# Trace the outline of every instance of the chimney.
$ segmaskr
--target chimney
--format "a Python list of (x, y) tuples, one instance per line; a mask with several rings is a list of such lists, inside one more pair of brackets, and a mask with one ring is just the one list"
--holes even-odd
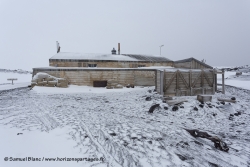
[(120, 43), (118, 43), (118, 55), (120, 55)]
[(58, 41), (56, 41), (57, 51), (58, 54), (60, 51), (60, 46)]
[(111, 49), (111, 53), (115, 55), (116, 53), (116, 51), (114, 47), (112, 51)]

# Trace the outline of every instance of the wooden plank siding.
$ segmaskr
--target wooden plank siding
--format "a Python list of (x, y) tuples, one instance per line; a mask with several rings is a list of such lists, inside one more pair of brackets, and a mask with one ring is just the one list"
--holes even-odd
[[(201, 94), (213, 94), (214, 80), (214, 72), (211, 70), (189, 70), (179, 71), (177, 68), (176, 71), (169, 71), (165, 70), (164, 95), (167, 96), (187, 96)], [(157, 80), (157, 92), (159, 93), (160, 89), (158, 88), (160, 80), (158, 69), (156, 78)]]
[(93, 81), (103, 81), (114, 80), (118, 83), (124, 86), (128, 84), (132, 84), (138, 86), (155, 86), (155, 70), (141, 70), (143, 71), (135, 70), (104, 70), (106, 69), (100, 70), (82, 70), (66, 71), (68, 70), (63, 71), (63, 70), (59, 71), (47, 70), (46, 72), (46, 69), (41, 71), (42, 70), (37, 69), (37, 70), (33, 69), (33, 77), (36, 73), (41, 72), (43, 72), (56, 77), (65, 78), (69, 80), (71, 84), (76, 85), (80, 85), (93, 86)]
[(126, 61), (96, 61), (92, 60), (84, 61), (80, 60), (70, 61), (50, 60), (49, 61), (49, 66), (56, 67), (88, 67), (88, 64), (97, 64), (97, 67), (102, 68), (102, 67), (109, 68), (137, 68), (139, 64), (140, 65), (145, 65), (145, 67), (154, 66), (173, 66), (173, 62), (150, 62), (136, 61), (132, 62)]
[(189, 58), (187, 59), (176, 61), (174, 63), (174, 67), (177, 68), (193, 69), (212, 69), (214, 68), (194, 58)]

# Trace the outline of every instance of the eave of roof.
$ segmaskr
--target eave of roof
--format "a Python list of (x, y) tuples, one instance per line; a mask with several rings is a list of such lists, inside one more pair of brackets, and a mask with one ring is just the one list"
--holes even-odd
[(141, 62), (174, 62), (164, 57), (151, 55), (145, 55), (127, 54), (116, 55), (108, 54), (91, 54), (76, 53), (64, 52), (60, 52), (50, 58), (51, 61), (55, 60), (74, 61), (94, 61), (92, 60), (99, 61), (122, 61)]
[(209, 68), (213, 69), (213, 67), (206, 64), (192, 57), (190, 58), (184, 59), (182, 60), (174, 61), (174, 63), (189, 62), (193, 60), (200, 63), (201, 64)]

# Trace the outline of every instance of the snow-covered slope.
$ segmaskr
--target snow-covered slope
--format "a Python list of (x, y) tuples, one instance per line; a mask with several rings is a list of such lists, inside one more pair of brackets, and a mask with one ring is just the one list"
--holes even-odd
[[(233, 67), (222, 68), (220, 69), (225, 69), (225, 84), (246, 89), (250, 90), (250, 66), (246, 65), (245, 66)], [(222, 75), (218, 74), (217, 76), (218, 80), (218, 83), (222, 83)], [(243, 74), (241, 75), (236, 75), (236, 73), (238, 73), (240, 72)]]
[[(21, 69), (15, 70), (0, 69), (0, 92), (1, 90), (5, 90), (12, 89), (22, 87), (27, 87), (31, 82), (32, 76), (31, 72), (27, 71), (19, 70)], [(18, 79), (13, 81), (14, 84), (12, 86), (12, 80), (6, 80), (10, 78), (14, 78)]]
[[(161, 96), (153, 92), (148, 92), (148, 90), (153, 90), (153, 86), (148, 88), (140, 88), (123, 90), (116, 92), (111, 92), (96, 93), (95, 88), (88, 92), (70, 93), (41, 93), (36, 90), (23, 89), (10, 91), (0, 95), (0, 130), (1, 136), (6, 136), (2, 143), (1, 148), (7, 149), (6, 154), (5, 151), (1, 151), (1, 157), (20, 157), (33, 156), (40, 158), (49, 156), (63, 158), (63, 157), (74, 158), (84, 157), (89, 158), (99, 158), (98, 161), (67, 162), (65, 166), (129, 166), (133, 167), (138, 166), (148, 167), (153, 166), (184, 166), (188, 167), (213, 166), (231, 167), (236, 166), (250, 166), (250, 128), (249, 124), (250, 118), (249, 102), (250, 98), (250, 91), (227, 87), (227, 91), (226, 95), (218, 94), (214, 95), (211, 103), (206, 103), (202, 109), (199, 105), (200, 103), (193, 97), (176, 97), (176, 99), (185, 99), (187, 100), (178, 111), (172, 111), (173, 108), (162, 102)], [(208, 140), (200, 138), (195, 138), (185, 131), (184, 128), (197, 129), (207, 132), (212, 135), (217, 136), (227, 143), (230, 148), (229, 152), (223, 152), (215, 148), (213, 143)], [(25, 166), (60, 166), (65, 164), (63, 162), (21, 162)], [(226, 98), (231, 98), (232, 96), (236, 97), (237, 103), (227, 103), (224, 105), (217, 102), (217, 97)], [(159, 103), (161, 107), (151, 114), (148, 113), (149, 108), (155, 103)], [(19, 163), (0, 161), (0, 166), (14, 166)], [(151, 101), (144, 100), (148, 96), (152, 97)], [(198, 107), (198, 111), (194, 111), (194, 107)], [(102, 156), (104, 161), (99, 161)], [(24, 133), (18, 136), (17, 133)], [(25, 139), (31, 142), (24, 142)], [(26, 145), (27, 150), (23, 151)], [(16, 148), (11, 149), (12, 145)], [(7, 143), (7, 138), (10, 138)]]

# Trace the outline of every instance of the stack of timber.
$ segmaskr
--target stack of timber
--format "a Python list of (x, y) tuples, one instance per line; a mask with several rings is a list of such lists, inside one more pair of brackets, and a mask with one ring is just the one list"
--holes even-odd
[(31, 87), (33, 88), (34, 86), (38, 86), (53, 87), (57, 86), (58, 87), (67, 88), (69, 83), (67, 79), (61, 78), (57, 78), (48, 74), (44, 73), (36, 73), (38, 74), (34, 76), (31, 82)]
[(123, 87), (123, 85), (119, 84), (118, 81), (112, 80), (108, 80), (107, 83), (106, 89), (122, 89)]
[(68, 86), (68, 81), (67, 80), (63, 78), (59, 78), (57, 83), (57, 87), (67, 88)]

